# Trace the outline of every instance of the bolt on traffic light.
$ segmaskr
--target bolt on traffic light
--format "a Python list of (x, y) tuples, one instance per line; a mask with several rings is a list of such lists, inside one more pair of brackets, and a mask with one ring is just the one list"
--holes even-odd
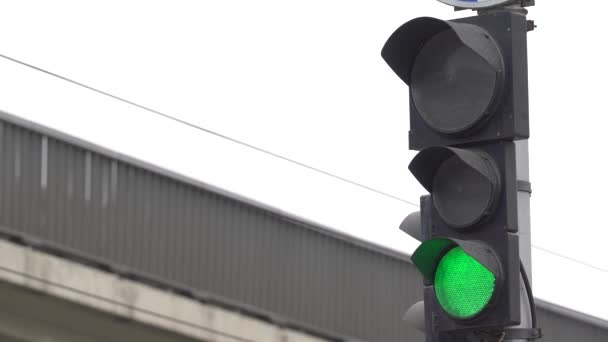
[(520, 320), (519, 283), (519, 249), (517, 231), (517, 189), (514, 140), (527, 138), (529, 134), (528, 116), (526, 42), (527, 23), (524, 15), (510, 12), (497, 12), (449, 21), (425, 17), (409, 21), (395, 31), (382, 49), (382, 56), (395, 73), (409, 86), (410, 118), (409, 149), (420, 150), (408, 168), (430, 195), (421, 197), (421, 212), (406, 218), (400, 228), (423, 242), (412, 256), (412, 261), (425, 279), (424, 311), (427, 335), (430, 341), (443, 334), (483, 329), (492, 330), (518, 324)]

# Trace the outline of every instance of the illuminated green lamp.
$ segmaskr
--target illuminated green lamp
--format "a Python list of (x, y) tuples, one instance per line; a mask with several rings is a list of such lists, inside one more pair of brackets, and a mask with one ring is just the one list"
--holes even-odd
[(502, 278), (500, 267), (498, 260), (492, 250), (480, 241), (469, 241), (440, 238), (426, 241), (412, 254), (412, 261), (425, 277), (425, 282), (429, 285), (433, 285), (437, 301), (443, 310), (456, 319), (466, 320), (474, 318), (482, 314), (492, 301), (496, 294)]
[(476, 260), (464, 252), (461, 247), (455, 247), (446, 254), (440, 261), (436, 270), (434, 282), (437, 299), (442, 308), (451, 315), (458, 318), (463, 319), (474, 317), (485, 309), (494, 294), (496, 278), (492, 272)]

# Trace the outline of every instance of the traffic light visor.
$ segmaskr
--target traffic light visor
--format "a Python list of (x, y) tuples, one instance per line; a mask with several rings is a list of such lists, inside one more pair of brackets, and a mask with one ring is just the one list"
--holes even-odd
[(484, 123), (492, 114), (491, 110), (503, 88), (504, 78), (504, 63), (499, 47), (485, 30), (476, 25), (443, 21), (434, 18), (422, 17), (408, 22), (395, 31), (387, 41), (382, 51), (383, 58), (401, 79), (410, 86), (413, 103), (424, 121), (430, 128), (439, 133), (449, 135), (464, 135), (469, 134)]
[(445, 21), (429, 17), (420, 17), (407, 22), (397, 29), (389, 38), (386, 42), (381, 52), (381, 56), (391, 68), (406, 84), (410, 85), (411, 68), (422, 46), (431, 38), (440, 32), (450, 29), (450, 25)]
[(426, 282), (431, 284), (434, 283), (435, 273), (440, 262), (446, 253), (456, 247), (460, 247), (464, 252), (476, 260), (495, 275), (498, 281), (502, 277), (502, 272), (499, 260), (494, 251), (486, 244), (481, 241), (474, 240), (472, 241), (440, 237), (427, 240), (420, 245), (414, 252), (411, 257), (413, 263), (424, 277)]
[(440, 33), (447, 30), (452, 30), (455, 34), (455, 39), (458, 39), (462, 45), (467, 47), (473, 51), (489, 64), (493, 69), (498, 71), (503, 69), (503, 61), (501, 53), (496, 45), (485, 30), (480, 27), (471, 24), (451, 22), (429, 17), (420, 17), (407, 22), (398, 28), (388, 39), (382, 49), (381, 55), (386, 62), (393, 70), (406, 84), (410, 85), (412, 68), (416, 58), (427, 42)]
[(493, 212), (499, 199), (501, 187), (500, 176), (497, 166), (491, 157), (485, 152), (439, 146), (434, 146), (419, 152), (409, 165), (410, 170), (420, 183), (424, 187), (431, 193), (434, 206), (441, 218), (453, 228), (468, 228), (486, 217)]

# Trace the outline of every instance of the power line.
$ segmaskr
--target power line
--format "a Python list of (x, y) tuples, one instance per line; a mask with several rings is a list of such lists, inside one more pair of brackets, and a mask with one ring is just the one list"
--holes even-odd
[(537, 249), (554, 255), (583, 265), (594, 269), (599, 271), (608, 273), (608, 269), (599, 267), (587, 262), (574, 258), (565, 255), (543, 247), (541, 247), (537, 245), (532, 244), (532, 248), (533, 247)]
[(184, 125), (207, 133), (232, 142), (256, 151), (288, 162), (293, 164), (341, 181), (398, 201), (418, 207), (418, 204), (383, 191), (371, 187), (309, 165), (279, 154), (256, 146), (215, 131), (203, 127), (162, 112), (153, 109), (87, 85), (58, 74), (49, 71), (33, 65), (0, 53), (0, 57), (60, 79), (79, 86), (128, 104)]
[[(231, 137), (178, 118), (139, 104), (74, 80), (11, 57), (1, 54), (0, 57), (60, 79), (128, 104), (173, 121), (218, 137), (270, 156), (274, 157), (341, 181), (375, 193), (417, 207), (420, 205), (413, 202), (343, 177), (290, 158)], [(581, 260), (570, 257), (536, 245), (532, 245), (534, 248), (597, 270), (608, 273), (608, 269), (601, 268)]]

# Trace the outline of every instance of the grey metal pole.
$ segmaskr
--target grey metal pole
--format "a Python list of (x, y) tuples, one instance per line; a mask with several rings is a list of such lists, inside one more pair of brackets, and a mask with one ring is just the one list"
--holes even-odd
[[(516, 154), (516, 172), (518, 183), (517, 201), (518, 211), (519, 245), (519, 250), (520, 258), (529, 280), (531, 287), (532, 281), (531, 244), (530, 195), (531, 197), (531, 190), (529, 178), (529, 163), (528, 140), (520, 140), (515, 142)], [(528, 295), (523, 280), (520, 274), (520, 300), (521, 324), (515, 328), (532, 328), (532, 309), (529, 304)], [(526, 342), (529, 340), (523, 339), (511, 340), (516, 341)]]
[(525, 187), (530, 186), (529, 175), (529, 163), (528, 140), (520, 140), (515, 142), (516, 154), (516, 173), (519, 187), (517, 194), (518, 216), (519, 238), (519, 248), (520, 258), (524, 266), (531, 284), (532, 280), (531, 249), (531, 233), (530, 206), (530, 199), (531, 193), (530, 189)]

